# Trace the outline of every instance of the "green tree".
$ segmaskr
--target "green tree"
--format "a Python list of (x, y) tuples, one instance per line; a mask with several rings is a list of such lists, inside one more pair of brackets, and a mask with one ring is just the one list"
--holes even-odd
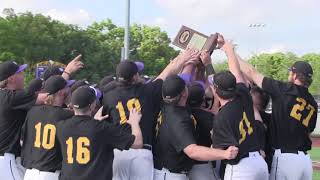
[[(114, 73), (116, 66), (120, 60), (120, 54), (123, 44), (124, 28), (115, 25), (110, 19), (98, 23), (94, 23), (86, 29), (83, 29), (73, 25), (68, 25), (45, 16), (28, 12), (16, 14), (13, 9), (4, 9), (5, 18), (0, 18), (0, 61), (13, 59), (20, 63), (28, 63), (31, 67), (27, 73), (28, 80), (33, 77), (34, 64), (44, 60), (52, 60), (61, 62), (65, 64), (70, 61), (73, 57), (79, 54), (83, 54), (83, 60), (86, 65), (84, 69), (76, 78), (85, 78), (91, 81), (96, 82), (106, 74)], [(159, 27), (152, 27), (134, 24), (131, 28), (131, 43), (130, 47), (132, 60), (142, 60), (145, 64), (145, 74), (156, 75), (163, 69), (170, 59), (174, 57), (178, 53), (173, 48), (169, 46), (170, 42), (166, 32), (161, 31)]]

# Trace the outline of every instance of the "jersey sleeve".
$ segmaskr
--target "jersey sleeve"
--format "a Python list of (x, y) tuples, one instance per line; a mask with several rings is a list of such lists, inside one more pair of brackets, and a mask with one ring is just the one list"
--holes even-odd
[(31, 109), (31, 107), (35, 105), (37, 96), (34, 94), (29, 93), (23, 90), (20, 90), (18, 91), (13, 92), (12, 97), (12, 103), (11, 105), (13, 109), (20, 110), (27, 110)]
[(252, 104), (252, 96), (251, 96), (249, 88), (243, 83), (238, 83), (237, 86), (237, 95), (238, 93), (241, 97), (242, 101), (243, 102), (245, 106), (247, 106), (251, 104)]
[(273, 97), (280, 96), (282, 90), (285, 85), (285, 83), (266, 77), (264, 77), (262, 84), (262, 89), (266, 91), (268, 93)]
[(315, 102), (315, 108), (314, 106), (315, 110), (315, 113), (314, 111), (311, 121), (310, 119), (311, 122), (309, 128), (308, 127), (309, 133), (312, 133), (314, 130), (316, 126), (317, 120), (318, 110), (318, 106)]
[(152, 95), (154, 101), (156, 102), (160, 102), (162, 99), (162, 87), (163, 81), (164, 80), (158, 79), (154, 81), (149, 83), (146, 85), (148, 90)]
[(183, 151), (186, 147), (192, 144), (196, 144), (195, 138), (194, 137), (192, 133), (193, 129), (192, 124), (192, 120), (188, 118), (189, 119), (178, 120), (174, 122), (176, 123), (172, 123), (172, 126), (169, 126), (171, 134), (172, 145), (178, 153)]
[(60, 116), (59, 119), (60, 117), (59, 121), (64, 120), (71, 118), (74, 114), (72, 111), (64, 109), (62, 109), (60, 113)]
[(135, 137), (131, 132), (131, 128), (129, 124), (125, 124), (121, 125), (117, 124), (110, 124), (104, 123), (104, 132), (105, 136), (103, 137), (107, 137), (107, 144), (111, 146), (120, 150), (128, 150), (132, 145), (134, 143)]

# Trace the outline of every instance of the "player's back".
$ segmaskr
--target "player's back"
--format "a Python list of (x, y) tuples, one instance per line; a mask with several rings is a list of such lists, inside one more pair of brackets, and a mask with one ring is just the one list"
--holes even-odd
[(73, 113), (60, 107), (51, 106), (47, 105), (43, 105), (39, 106), (35, 106), (28, 112), (25, 123), (23, 129), (23, 137), (22, 156), (22, 164), (28, 169), (34, 168), (41, 171), (54, 172), (61, 169), (61, 161), (62, 159), (60, 151), (60, 147), (58, 142), (56, 138), (57, 125), (58, 121), (64, 120), (69, 118), (73, 116)]
[(11, 153), (19, 156), (21, 148), (19, 142), (20, 144), (20, 139), (21, 129), (28, 109), (29, 109), (34, 105), (35, 101), (35, 96), (27, 93), (21, 90), (17, 91), (4, 89), (0, 89), (0, 147), (0, 153), (2, 154), (7, 153)]
[(275, 148), (293, 150), (307, 151), (311, 149), (311, 145), (312, 143), (309, 137), (310, 133), (314, 130), (317, 120), (317, 113), (318, 107), (316, 102), (313, 97), (309, 92), (307, 88), (289, 83), (283, 83), (283, 91), (277, 98), (273, 98), (272, 111), (272, 122), (271, 124), (272, 142)]
[(296, 85), (292, 83), (287, 83), (271, 79), (265, 77), (262, 84), (262, 88), (269, 93), (272, 99), (272, 116), (270, 124), (270, 136), (272, 147), (276, 149), (280, 149), (294, 151), (306, 151), (311, 149), (311, 145), (312, 143), (309, 136), (314, 129), (317, 121), (317, 117), (318, 107), (312, 95), (309, 93), (308, 88), (301, 86)]
[(130, 85), (126, 86), (119, 83), (117, 85), (114, 89), (104, 94), (104, 98), (103, 102), (104, 108), (104, 113), (109, 114), (113, 122), (122, 124), (126, 123), (129, 116), (129, 112), (132, 108), (136, 108), (137, 110), (141, 111), (142, 115), (140, 125), (143, 137), (144, 144), (152, 145), (154, 132), (154, 128), (156, 123), (157, 116), (160, 110), (160, 104), (162, 99), (161, 92), (162, 84), (162, 80), (157, 80), (147, 84), (138, 84)]
[(254, 116), (252, 99), (248, 89), (246, 88), (244, 84), (237, 84), (237, 95), (234, 100), (230, 101), (224, 106), (221, 109), (215, 118), (213, 129), (213, 146), (219, 148), (226, 148), (231, 145), (237, 145), (239, 148), (239, 152), (237, 158), (233, 160), (230, 160), (230, 163), (237, 163), (241, 159), (247, 156), (249, 152), (259, 151), (261, 147), (260, 143), (258, 141), (258, 134), (257, 129), (253, 126), (255, 120)]
[(123, 126), (110, 125), (109, 123), (103, 121), (101, 122), (95, 120), (89, 116), (75, 116), (67, 120), (59, 122), (57, 135), (61, 146), (62, 156), (63, 157), (61, 174), (59, 178), (61, 180), (88, 180), (92, 179), (103, 180), (112, 180), (112, 173), (113, 151), (114, 148), (127, 149), (131, 146), (134, 140), (134, 136), (131, 135), (131, 128)]

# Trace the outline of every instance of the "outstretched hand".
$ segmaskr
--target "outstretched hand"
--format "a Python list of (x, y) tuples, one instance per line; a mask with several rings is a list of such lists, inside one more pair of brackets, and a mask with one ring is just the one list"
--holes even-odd
[(225, 40), (223, 36), (220, 34), (218, 34), (218, 38), (217, 43), (218, 48), (224, 51), (225, 52), (233, 51), (234, 49), (234, 43), (233, 45), (232, 41), (228, 40)]
[(206, 66), (212, 63), (212, 60), (210, 55), (208, 51), (206, 50), (204, 51), (202, 51), (200, 55), (200, 58), (203, 64)]
[(108, 115), (104, 115), (106, 116), (101, 115), (103, 114), (103, 105), (97, 112), (94, 117), (94, 119), (99, 120), (97, 121), (101, 121), (106, 119), (110, 116)]
[(70, 62), (69, 63), (65, 69), (65, 73), (66, 72), (70, 74), (72, 74), (76, 72), (84, 67), (84, 63), (81, 60), (82, 55), (81, 54), (76, 57)]
[(139, 124), (142, 116), (141, 112), (139, 111), (135, 108), (134, 108), (130, 111), (129, 120), (128, 119), (127, 123), (132, 124)]

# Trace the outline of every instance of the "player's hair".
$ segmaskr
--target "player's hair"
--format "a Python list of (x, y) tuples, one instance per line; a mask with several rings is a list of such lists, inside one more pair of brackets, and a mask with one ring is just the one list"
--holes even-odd
[(302, 86), (308, 87), (306, 88), (310, 87), (310, 86), (312, 83), (312, 78), (310, 78), (305, 75), (301, 73), (296, 73), (296, 76), (299, 81), (304, 85)]
[(231, 99), (235, 97), (236, 93), (234, 92), (224, 91), (218, 88), (216, 88), (216, 92), (219, 97), (225, 100)]
[(0, 88), (6, 88), (6, 87), (8, 83), (8, 79), (4, 79), (6, 80), (0, 81)]
[(53, 93), (52, 95), (48, 95), (45, 100), (44, 103), (44, 104), (49, 105), (53, 105), (55, 96)]
[(89, 110), (90, 112), (90, 106), (86, 106), (88, 107), (80, 108), (73, 107), (74, 111), (76, 111), (78, 113), (84, 114), (88, 112)]
[(177, 102), (179, 102), (181, 98), (181, 94), (179, 94), (179, 95), (173, 98), (165, 98), (163, 95), (163, 101), (166, 103), (171, 104), (175, 104), (175, 105), (179, 103)]

